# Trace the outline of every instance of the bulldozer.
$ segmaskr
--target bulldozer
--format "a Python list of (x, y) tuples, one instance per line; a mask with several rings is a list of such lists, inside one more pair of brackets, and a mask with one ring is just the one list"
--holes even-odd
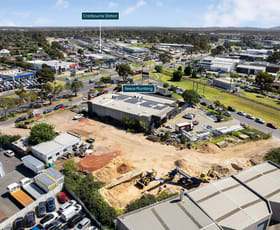
[(146, 186), (148, 186), (151, 181), (155, 180), (157, 173), (158, 172), (153, 169), (151, 171), (147, 171), (146, 174), (142, 175), (137, 181), (136, 179), (136, 186), (140, 188), (141, 189), (142, 189)]

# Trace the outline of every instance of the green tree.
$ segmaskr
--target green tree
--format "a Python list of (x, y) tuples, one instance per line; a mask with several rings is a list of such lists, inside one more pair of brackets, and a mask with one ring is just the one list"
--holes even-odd
[(239, 78), (241, 76), (237, 73), (231, 73), (230, 76), (230, 78), (235, 79)]
[(157, 73), (162, 73), (163, 69), (162, 66), (158, 65), (157, 66), (156, 64), (155, 69)]
[(55, 79), (54, 75), (54, 71), (49, 67), (45, 66), (42, 66), (42, 69), (38, 70), (36, 74), (40, 81), (41, 79), (43, 82), (47, 82), (48, 81), (53, 82)]
[(15, 141), (19, 140), (21, 137), (20, 135), (4, 135), (0, 136), (0, 146), (4, 147), (9, 144), (10, 144)]
[(166, 88), (170, 85), (168, 83), (164, 83), (163, 86), (165, 88)]
[(10, 98), (0, 97), (0, 108), (3, 109), (4, 113), (4, 116), (7, 117), (7, 113), (9, 109), (14, 108), (16, 105), (16, 100), (12, 98)]
[(276, 148), (271, 150), (264, 156), (264, 160), (266, 161), (269, 160), (279, 165), (280, 165), (280, 148)]
[(56, 133), (53, 126), (50, 125), (45, 123), (40, 123), (42, 124), (37, 124), (32, 127), (30, 133), (29, 139), (29, 143), (32, 145), (36, 145), (40, 143), (52, 140), (56, 137)]
[(182, 71), (178, 70), (173, 72), (172, 80), (175, 81), (181, 81), (181, 80), (183, 76), (183, 75)]
[(118, 65), (116, 66), (116, 70), (120, 77), (122, 77), (124, 82), (126, 82), (128, 77), (128, 75), (131, 75), (129, 74), (133, 75), (133, 71), (131, 69), (129, 65), (119, 64), (121, 65)]
[(273, 53), (269, 56), (268, 55), (267, 61), (271, 63), (278, 63), (280, 60), (280, 52), (278, 51), (277, 51)]
[(191, 77), (194, 78), (198, 78), (197, 72), (198, 71), (194, 70), (193, 69)]
[(166, 53), (162, 53), (159, 55), (159, 59), (163, 64), (164, 62), (164, 64), (169, 62), (172, 58), (169, 53), (165, 52)]
[(157, 202), (157, 200), (155, 196), (151, 194), (146, 194), (148, 195), (144, 195), (140, 198), (132, 202), (126, 206), (125, 211), (126, 212), (130, 212), (141, 208)]
[(190, 66), (186, 66), (184, 70), (185, 77), (186, 76), (190, 76), (192, 73), (192, 67)]
[(182, 96), (185, 102), (185, 103), (189, 104), (193, 104), (194, 105), (198, 103), (199, 103), (200, 100), (199, 95), (196, 91), (192, 90), (185, 90)]
[(71, 90), (74, 94), (75, 92), (75, 96), (77, 96), (78, 91), (82, 88), (84, 87), (84, 86), (82, 81), (74, 81), (71, 83), (67, 83), (65, 87), (65, 88)]
[(78, 51), (77, 51), (79, 55), (83, 55), (84, 54), (84, 50), (82, 49), (78, 49)]
[(272, 75), (266, 72), (261, 72), (263, 71), (259, 72), (258, 72), (255, 79), (256, 84), (259, 85), (260, 89), (263, 90), (269, 90), (271, 87), (272, 82), (273, 84), (274, 79)]

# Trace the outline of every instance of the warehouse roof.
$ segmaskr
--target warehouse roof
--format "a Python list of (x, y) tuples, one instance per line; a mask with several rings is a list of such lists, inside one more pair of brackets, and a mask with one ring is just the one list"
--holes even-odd
[(262, 196), (268, 200), (280, 203), (280, 170), (279, 166), (268, 161), (268, 162), (263, 163), (243, 171), (233, 176), (235, 177), (242, 182)]
[(108, 108), (121, 111), (140, 116), (149, 116), (153, 115), (160, 116), (164, 116), (175, 108), (172, 104), (175, 102), (173, 100), (160, 97), (153, 96), (141, 94), (131, 93), (119, 93), (117, 94), (105, 94), (98, 97), (93, 98), (90, 102), (98, 106), (102, 106)]
[(44, 173), (40, 173), (42, 174), (37, 175), (34, 179), (38, 181), (40, 184), (40, 182), (47, 186), (50, 186), (56, 184), (56, 181), (55, 181), (48, 176), (48, 175)]
[(127, 229), (140, 230), (166, 230), (164, 229), (181, 230), (185, 229), (192, 230), (197, 230), (201, 229), (206, 230), (220, 230), (221, 228), (203, 211), (185, 194), (182, 201), (180, 201), (179, 196), (173, 197), (156, 204), (148, 206), (142, 209), (131, 212), (122, 216), (118, 217), (119, 221), (127, 227)]
[(49, 169), (46, 169), (44, 173), (46, 174), (56, 181), (58, 181), (63, 178), (65, 177), (61, 174), (61, 173), (56, 170), (52, 168), (47, 168)]
[(24, 162), (30, 162), (37, 167), (39, 167), (44, 166), (44, 162), (41, 161), (31, 155), (28, 155), (23, 157), (20, 159)]
[(261, 70), (265, 71), (266, 68), (262, 66), (250, 65), (243, 64), (239, 64), (237, 67), (237, 68), (241, 68), (252, 69)]
[(223, 227), (231, 229), (243, 229), (270, 215), (270, 210), (268, 205), (266, 201), (251, 191), (232, 177), (229, 177), (204, 186), (193, 191), (189, 193), (189, 196), (204, 210), (216, 221)]

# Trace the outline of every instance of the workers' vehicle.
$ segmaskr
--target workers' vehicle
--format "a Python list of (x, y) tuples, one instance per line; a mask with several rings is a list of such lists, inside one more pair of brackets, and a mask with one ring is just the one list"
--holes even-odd
[(24, 230), (25, 226), (25, 223), (23, 217), (20, 217), (16, 219), (15, 220), (13, 223), (13, 229), (16, 230), (14, 229), (19, 230)]
[(203, 181), (203, 182), (207, 183), (211, 181), (210, 180), (215, 178), (218, 179), (220, 178), (217, 173), (217, 171), (216, 173), (213, 169), (209, 169), (207, 173), (203, 172), (201, 173), (200, 177)]
[(267, 127), (274, 128), (272, 129), (277, 129), (278, 127), (272, 123), (267, 123)]
[(45, 165), (44, 162), (41, 161), (31, 155), (28, 155), (21, 158), (21, 159), (25, 167), (29, 168), (32, 171), (37, 174), (41, 172), (45, 169)]
[(57, 195), (58, 201), (62, 204), (63, 204), (69, 201), (69, 199), (65, 193), (63, 192), (59, 192)]
[(248, 115), (247, 113), (246, 118), (253, 120), (255, 119), (255, 117), (249, 114)]
[(48, 230), (56, 230), (60, 228), (62, 226), (63, 222), (61, 219), (56, 219), (56, 220), (52, 222), (48, 225), (47, 225), (45, 229)]
[(4, 154), (9, 157), (11, 157), (15, 156), (15, 153), (11, 150), (7, 150), (3, 152), (5, 153)]
[(228, 111), (235, 112), (236, 111), (234, 107), (230, 106), (228, 106)]
[(34, 200), (24, 192), (21, 189), (19, 184), (18, 183), (14, 183), (10, 185), (7, 188), (11, 195), (13, 197), (21, 204), (25, 207), (34, 202)]
[(87, 228), (90, 224), (90, 220), (88, 218), (84, 218), (84, 219), (80, 221), (76, 227), (75, 226), (74, 230), (83, 230)]
[(64, 106), (63, 104), (59, 104), (55, 106), (54, 109), (55, 110), (57, 110), (65, 107)]
[(19, 122), (27, 120), (28, 119), (24, 116), (20, 117), (18, 117), (15, 121), (15, 123), (19, 123)]
[(68, 221), (71, 218), (76, 214), (80, 212), (82, 209), (81, 205), (80, 204), (76, 204), (74, 205), (73, 205), (65, 210), (61, 213), (61, 216), (64, 221)]
[(25, 227), (30, 227), (34, 226), (36, 222), (35, 221), (35, 212), (33, 211), (28, 212), (25, 216)]
[(49, 108), (45, 110), (44, 109), (43, 114), (46, 114), (52, 112), (54, 110), (51, 108)]
[(195, 114), (187, 113), (182, 117), (188, 119), (193, 119), (195, 116)]
[(44, 194), (46, 193), (40, 189), (30, 178), (23, 178), (20, 182), (20, 184), (24, 191), (26, 191), (29, 195), (35, 199), (38, 199)]
[(46, 203), (44, 202), (39, 202), (39, 203), (36, 210), (37, 212), (37, 217), (40, 218), (46, 215), (47, 211), (46, 208)]
[(238, 111), (237, 114), (241, 116), (246, 116), (246, 113), (242, 112), (243, 111)]
[(85, 217), (85, 213), (81, 212), (80, 212), (76, 214), (68, 221), (68, 227), (71, 228), (72, 228), (80, 221)]
[(193, 124), (188, 122), (184, 123), (175, 124), (175, 131), (178, 133), (180, 133), (182, 130), (189, 131), (193, 130)]
[(260, 118), (256, 118), (255, 121), (256, 122), (261, 124), (265, 124), (265, 121), (264, 120)]
[(56, 219), (58, 218), (58, 214), (54, 212), (54, 213), (49, 214), (42, 219), (41, 219), (39, 223), (40, 223), (40, 225), (43, 229)]
[(140, 179), (136, 180), (136, 186), (140, 188), (141, 189), (142, 189), (146, 186), (148, 186), (151, 181), (155, 180), (157, 173), (158, 172), (153, 169), (151, 171), (147, 171), (146, 174), (141, 176)]
[(46, 200), (46, 204), (47, 212), (51, 212), (55, 210), (56, 208), (55, 200), (54, 197), (50, 197)]
[(66, 204), (61, 205), (58, 211), (58, 213), (61, 213), (70, 207), (76, 204), (77, 202), (75, 200), (71, 200), (65, 203)]

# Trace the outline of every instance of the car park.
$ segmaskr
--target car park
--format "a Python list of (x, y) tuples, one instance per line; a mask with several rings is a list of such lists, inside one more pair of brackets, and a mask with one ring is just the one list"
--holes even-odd
[(59, 203), (63, 204), (69, 201), (69, 199), (65, 193), (63, 192), (59, 192), (57, 195), (57, 196)]
[(276, 129), (278, 128), (275, 124), (271, 123), (267, 123), (267, 126), (271, 128)]
[(88, 218), (84, 218), (84, 219), (80, 221), (74, 229), (77, 230), (83, 230), (87, 228), (90, 224), (90, 220)]
[(44, 218), (40, 220), (40, 226), (44, 228), (47, 226), (56, 219), (58, 218), (58, 214), (54, 212), (54, 213), (49, 214), (44, 217)]
[(255, 119), (255, 117), (249, 114), (248, 115), (247, 113), (246, 118), (253, 120)]
[(58, 213), (62, 213), (63, 211), (76, 204), (77, 202), (75, 200), (71, 200), (67, 202), (60, 206), (59, 211), (58, 209)]
[(47, 230), (58, 229), (62, 226), (63, 222), (61, 219), (56, 219), (56, 220), (49, 224), (45, 229)]
[(31, 227), (35, 225), (35, 212), (33, 211), (31, 211), (27, 213), (25, 217), (25, 227)]
[(13, 223), (13, 230), (24, 230), (24, 228), (25, 226), (23, 217), (20, 217), (16, 219), (15, 220)]
[(235, 112), (236, 111), (234, 107), (230, 106), (228, 106), (228, 111)]
[(260, 118), (256, 118), (255, 121), (256, 122), (261, 124), (265, 124), (265, 121), (264, 120)]
[(55, 199), (53, 197), (49, 197), (46, 201), (46, 206), (47, 212), (51, 212), (55, 210), (56, 208)]
[(76, 214), (68, 221), (68, 227), (72, 228), (85, 217), (85, 214), (82, 212), (80, 212)]
[(15, 153), (11, 150), (7, 150), (3, 152), (5, 153), (4, 154), (9, 157), (11, 157), (15, 156)]
[(241, 116), (246, 116), (246, 113), (242, 112), (243, 111), (238, 111), (237, 114)]
[(62, 212), (61, 211), (61, 216), (64, 221), (67, 221), (72, 218), (75, 214), (79, 213), (82, 209), (81, 205), (80, 204), (76, 204), (74, 205), (73, 205)]
[(45, 216), (47, 212), (46, 207), (46, 203), (44, 202), (39, 202), (39, 203), (36, 210), (37, 210), (37, 217), (40, 217), (38, 218)]

